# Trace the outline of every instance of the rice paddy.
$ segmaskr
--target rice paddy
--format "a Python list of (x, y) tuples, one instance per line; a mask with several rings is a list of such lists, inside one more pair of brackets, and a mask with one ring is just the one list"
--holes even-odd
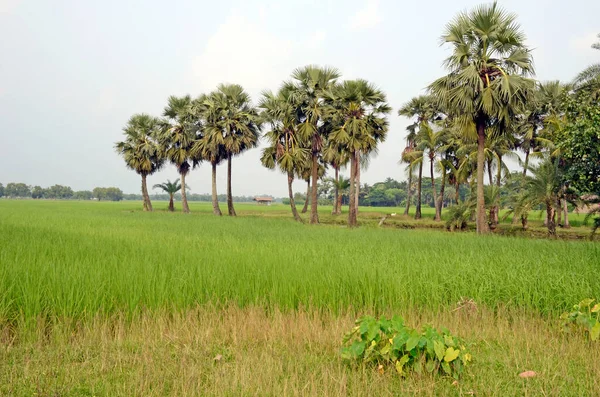
[[(584, 298), (600, 298), (600, 245), (594, 242), (529, 239), (427, 230), (408, 230), (365, 227), (353, 230), (337, 225), (304, 226), (278, 214), (276, 207), (238, 206), (239, 218), (212, 217), (209, 204), (193, 203), (191, 215), (164, 212), (142, 213), (139, 203), (24, 201), (0, 200), (0, 325), (3, 345), (0, 384), (5, 384), (2, 394), (29, 395), (32, 389), (19, 379), (49, 370), (43, 365), (67, 365), (61, 351), (89, 364), (85, 370), (81, 366), (59, 383), (38, 381), (40, 395), (137, 395), (164, 395), (167, 389), (151, 388), (132, 373), (135, 360), (121, 343), (134, 343), (132, 354), (141, 351), (168, 366), (168, 350), (153, 353), (151, 346), (165, 342), (170, 328), (189, 327), (203, 317), (208, 325), (197, 333), (217, 332), (221, 338), (195, 339), (184, 347), (203, 357), (204, 376), (186, 378), (191, 384), (184, 386), (174, 373), (164, 377), (178, 394), (219, 394), (210, 380), (219, 370), (208, 364), (223, 348), (233, 349), (228, 361), (232, 371), (244, 371), (222, 394), (255, 394), (259, 386), (268, 394), (309, 394), (323, 386), (328, 394), (360, 394), (372, 385), (382, 393), (393, 390), (409, 393), (422, 388), (424, 395), (459, 394), (456, 387), (431, 387), (432, 378), (404, 382), (387, 375), (382, 378), (366, 369), (346, 368), (336, 353), (343, 333), (360, 314), (401, 314), (416, 324), (427, 322), (452, 327), (474, 340), (481, 365), (465, 383), (483, 395), (500, 393), (523, 366), (533, 361), (546, 370), (538, 386), (548, 394), (585, 395), (598, 390), (597, 367), (589, 351), (600, 353), (599, 349), (579, 337), (561, 335), (559, 315)], [(258, 327), (281, 327), (273, 335), (284, 340), (280, 354), (272, 350), (281, 340), (262, 340), (263, 351), (250, 348), (252, 337), (231, 337), (231, 324), (222, 319), (233, 310), (238, 327), (245, 327), (243, 318), (254, 313)], [(251, 370), (260, 356), (273, 366), (273, 377), (258, 386)], [(282, 324), (293, 330), (300, 315), (309, 335), (293, 347)], [(560, 370), (552, 367), (563, 359), (543, 356), (547, 344), (564, 347), (564, 358), (574, 364)], [(123, 361), (101, 370), (102, 344), (124, 356)], [(479, 313), (467, 318), (454, 312), (458, 300), (473, 299)], [(300, 373), (292, 371), (284, 389), (286, 354), (299, 354)], [(132, 374), (120, 380), (122, 389), (110, 384), (109, 370)], [(320, 371), (330, 371), (339, 383), (314, 375)], [(520, 395), (530, 386), (516, 382), (513, 392)], [(523, 356), (514, 346), (529, 346), (531, 357)], [(517, 334), (520, 328), (529, 330), (532, 339)], [(146, 332), (157, 332), (146, 341), (139, 336)], [(173, 358), (172, 369), (183, 365), (179, 358)], [(84, 345), (90, 355), (75, 352)], [(495, 386), (488, 382), (494, 376), (500, 376)], [(241, 351), (251, 355), (239, 362)], [(326, 340), (316, 341), (320, 330)], [(35, 360), (24, 367), (27, 356)], [(121, 323), (123, 334), (115, 331)]]

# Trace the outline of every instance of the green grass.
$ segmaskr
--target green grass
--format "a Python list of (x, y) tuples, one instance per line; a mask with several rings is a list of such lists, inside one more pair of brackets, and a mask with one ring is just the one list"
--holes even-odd
[[(591, 242), (546, 241), (492, 236), (480, 238), (472, 234), (366, 228), (352, 230), (337, 226), (308, 226), (277, 217), (214, 217), (208, 214), (209, 205), (193, 204), (194, 215), (160, 212), (150, 214), (137, 211), (139, 203), (34, 202), (2, 200), (0, 206), (0, 316), (7, 319), (34, 318), (40, 315), (78, 317), (99, 313), (134, 313), (142, 308), (188, 308), (199, 303), (235, 303), (240, 306), (259, 305), (268, 308), (295, 309), (302, 306), (336, 311), (353, 310), (372, 312), (405, 307), (435, 308), (453, 304), (464, 296), (492, 308), (500, 305), (531, 309), (541, 313), (556, 315), (584, 297), (600, 297), (599, 245)], [(247, 208), (239, 206), (240, 214)]]
[[(321, 208), (322, 219), (332, 224), (313, 226), (293, 222), (286, 206), (236, 205), (240, 218), (213, 217), (209, 203), (191, 203), (192, 214), (140, 211), (140, 203), (24, 201), (0, 200), (0, 394), (17, 396), (246, 395), (548, 395), (575, 396), (596, 394), (600, 387), (600, 344), (587, 342), (583, 334), (565, 335), (560, 330), (559, 314), (585, 297), (600, 298), (600, 244), (587, 241), (538, 240), (421, 229), (412, 230), (371, 227), (381, 215), (401, 209), (360, 209), (361, 228), (352, 230), (337, 224), (328, 207)], [(456, 385), (452, 379), (417, 375), (403, 380), (392, 371), (381, 374), (369, 366), (348, 366), (338, 357), (342, 337), (359, 314), (401, 314), (413, 327), (428, 323), (447, 328), (470, 343), (474, 363)], [(463, 297), (475, 300), (475, 310), (457, 309), (456, 303)], [(517, 377), (524, 370), (535, 370), (539, 376), (527, 380)]]

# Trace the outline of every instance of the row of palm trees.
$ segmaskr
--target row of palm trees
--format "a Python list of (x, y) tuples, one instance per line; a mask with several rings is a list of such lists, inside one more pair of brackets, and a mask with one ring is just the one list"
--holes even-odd
[[(206, 161), (212, 165), (212, 193), (214, 214), (221, 215), (216, 190), (216, 166), (223, 161), (227, 160), (227, 202), (229, 215), (236, 216), (232, 200), (231, 183), (232, 158), (257, 145), (263, 124), (270, 127), (265, 134), (268, 145), (262, 152), (261, 160), (264, 166), (287, 174), (289, 197), (295, 220), (302, 221), (294, 202), (292, 183), (297, 177), (307, 181), (311, 206), (310, 223), (319, 223), (317, 208), (318, 181), (325, 173), (327, 166), (335, 168), (337, 186), (345, 184), (339, 176), (339, 169), (347, 163), (351, 164), (349, 225), (356, 226), (361, 157), (371, 154), (385, 138), (388, 128), (387, 114), (391, 112), (384, 93), (366, 80), (338, 81), (340, 74), (336, 69), (307, 66), (294, 71), (291, 79), (276, 92), (264, 91), (257, 107), (252, 105), (249, 95), (238, 85), (221, 85), (212, 93), (193, 99), (189, 96), (170, 97), (161, 119), (140, 113), (132, 116), (124, 129), (125, 140), (116, 143), (116, 149), (125, 159), (127, 166), (141, 175), (144, 210), (152, 210), (145, 179), (168, 162), (175, 165), (180, 175), (183, 212), (189, 212), (185, 191), (185, 178), (191, 169)], [(334, 213), (342, 213), (336, 201)]]
[[(133, 116), (124, 129), (125, 139), (115, 145), (129, 167), (141, 175), (145, 210), (152, 211), (145, 178), (155, 172), (166, 162), (174, 164), (179, 170), (183, 212), (189, 212), (185, 191), (185, 178), (191, 169), (206, 161), (212, 165), (212, 192), (214, 213), (221, 216), (216, 189), (216, 165), (227, 160), (227, 202), (229, 215), (235, 216), (231, 192), (232, 158), (256, 146), (263, 128), (267, 145), (262, 152), (261, 161), (264, 166), (286, 174), (292, 214), (296, 220), (302, 221), (295, 204), (291, 185), (296, 178), (306, 181), (311, 223), (318, 223), (318, 182), (330, 167), (334, 170), (336, 191), (343, 181), (339, 174), (340, 168), (350, 165), (348, 225), (354, 228), (357, 224), (360, 170), (387, 135), (389, 107), (384, 92), (365, 80), (341, 80), (338, 70), (310, 65), (295, 70), (276, 92), (264, 91), (256, 107), (240, 85), (221, 85), (213, 92), (193, 99), (189, 96), (170, 97), (161, 119), (141, 113)], [(429, 85), (427, 94), (412, 99), (399, 110), (398, 114), (415, 120), (408, 128), (407, 145), (400, 159), (408, 165), (410, 187), (417, 171), (417, 219), (422, 215), (420, 194), (424, 163), (428, 160), (436, 211), (435, 219), (440, 221), (446, 182), (454, 185), (457, 193), (461, 184), (469, 183), (476, 199), (476, 220), (478, 233), (487, 233), (498, 221), (498, 193), (503, 174), (508, 174), (504, 159), (515, 156), (513, 151), (520, 149), (525, 155), (521, 188), (524, 189), (530, 158), (552, 150), (552, 131), (560, 117), (560, 99), (570, 88), (557, 82), (541, 83), (535, 82), (532, 56), (525, 44), (525, 37), (513, 14), (508, 14), (493, 2), (460, 14), (446, 26), (442, 39), (453, 50), (445, 62), (447, 74)], [(486, 213), (484, 178), (486, 169), (496, 204)], [(438, 192), (434, 177), (435, 169), (442, 176)], [(332, 213), (341, 213), (337, 199)], [(405, 213), (409, 214), (410, 190)]]

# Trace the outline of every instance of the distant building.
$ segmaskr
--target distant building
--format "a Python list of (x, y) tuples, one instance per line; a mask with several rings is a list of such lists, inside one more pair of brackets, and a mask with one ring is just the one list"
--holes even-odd
[(272, 201), (273, 203), (273, 198), (271, 197), (255, 197), (253, 200), (257, 202), (258, 205), (271, 205)]

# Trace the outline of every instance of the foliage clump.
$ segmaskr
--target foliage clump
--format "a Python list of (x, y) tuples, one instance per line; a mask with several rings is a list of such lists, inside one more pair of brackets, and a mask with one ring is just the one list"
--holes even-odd
[(378, 365), (378, 370), (383, 371), (389, 367), (393, 368), (402, 376), (406, 376), (412, 372), (420, 374), (424, 371), (431, 374), (443, 374), (451, 376), (457, 379), (472, 358), (461, 339), (454, 336), (446, 329), (439, 331), (430, 326), (423, 327), (421, 331), (406, 326), (403, 319), (398, 316), (388, 319), (383, 317), (378, 320), (370, 316), (366, 316), (357, 320), (354, 328), (346, 334), (343, 340), (344, 346), (341, 352), (342, 358), (349, 361), (360, 361), (366, 363)]
[(600, 303), (598, 303), (592, 307), (593, 299), (588, 298), (573, 306), (573, 311), (568, 313), (564, 313), (561, 317), (564, 321), (563, 325), (566, 332), (577, 332), (582, 331), (587, 333), (591, 341), (597, 341), (600, 336)]

